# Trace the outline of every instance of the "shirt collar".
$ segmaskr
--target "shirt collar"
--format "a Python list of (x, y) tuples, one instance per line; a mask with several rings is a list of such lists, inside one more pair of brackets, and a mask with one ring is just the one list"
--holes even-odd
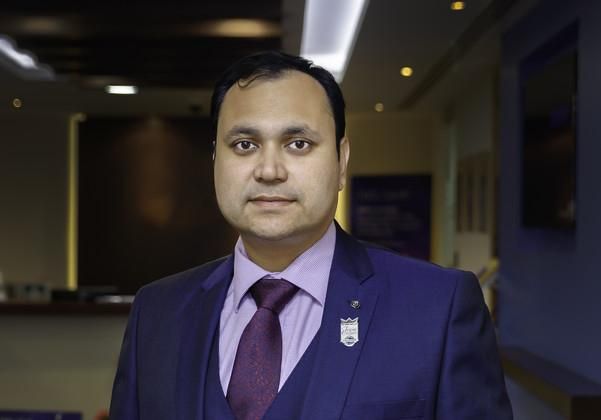
[(259, 266), (249, 259), (241, 238), (236, 242), (234, 254), (234, 272), (232, 282), (235, 309), (237, 312), (242, 299), (252, 285), (258, 280), (265, 277), (282, 278), (292, 283), (313, 297), (323, 307), (325, 300), (330, 270), (333, 258), (336, 239), (336, 230), (333, 221), (324, 235), (314, 244), (299, 256), (285, 269), (281, 272), (270, 272)]

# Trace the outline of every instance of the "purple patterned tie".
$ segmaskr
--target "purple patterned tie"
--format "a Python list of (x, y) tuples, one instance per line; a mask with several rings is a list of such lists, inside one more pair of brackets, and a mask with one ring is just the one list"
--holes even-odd
[(282, 337), (278, 314), (290, 300), (299, 288), (284, 279), (263, 279), (256, 282), (250, 289), (252, 295), (257, 305), (257, 310), (244, 330), (240, 339), (227, 392), (227, 399), (237, 420), (257, 420), (261, 419), (274, 399), (278, 391), (280, 376), (282, 352)]

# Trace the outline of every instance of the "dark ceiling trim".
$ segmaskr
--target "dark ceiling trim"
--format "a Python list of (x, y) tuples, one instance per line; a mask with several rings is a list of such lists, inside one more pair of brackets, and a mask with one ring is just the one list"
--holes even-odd
[(28, 51), (35, 55), (38, 61), (51, 67), (59, 78), (72, 81), (83, 86), (111, 83), (125, 83), (145, 87), (157, 87), (201, 88), (212, 86), (223, 70), (242, 57), (260, 51), (281, 49), (283, 33), (282, 0), (231, 0), (183, 2), (173, 5), (161, 0), (147, 0), (143, 2), (122, 2), (114, 8), (104, 2), (95, 2), (82, 8), (77, 0), (58, 0), (49, 2), (45, 0), (7, 0), (2, 2), (0, 17), (0, 33), (11, 38), (19, 50)]
[(2, 16), (9, 18), (28, 16), (38, 16), (57, 17), (85, 15), (95, 17), (108, 17), (112, 19), (126, 19), (136, 25), (142, 19), (153, 17), (165, 20), (170, 20), (174, 18), (197, 18), (206, 19), (227, 17), (232, 18), (264, 18), (281, 19), (281, 5), (280, 0), (255, 0), (251, 1), (243, 0), (213, 1), (181, 1), (170, 4), (162, 0), (146, 0), (142, 2), (120, 2), (110, 5), (105, 2), (86, 2), (85, 9), (80, 0), (26, 0), (2, 0)]
[(425, 76), (399, 106), (402, 110), (413, 107), (428, 91), (436, 85), (451, 68), (456, 63), (476, 44), (489, 29), (508, 13), (511, 8), (519, 2), (519, 0), (493, 0), (487, 8), (483, 10), (460, 36), (452, 46), (430, 69)]

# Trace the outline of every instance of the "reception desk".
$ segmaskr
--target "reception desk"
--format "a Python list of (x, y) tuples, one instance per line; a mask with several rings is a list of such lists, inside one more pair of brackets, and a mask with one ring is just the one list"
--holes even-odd
[(82, 316), (100, 316), (109, 315), (128, 316), (132, 304), (126, 303), (102, 303), (72, 302), (50, 303), (42, 302), (38, 303), (26, 302), (11, 302), (9, 303), (0, 303), (0, 316), (5, 315), (39, 316), (43, 315), (54, 316), (63, 316), (67, 315)]
[(54, 303), (1, 303), (0, 311), (0, 411), (16, 410), (82, 412), (84, 420), (93, 420), (96, 413), (109, 407), (111, 390), (121, 344), (130, 308), (130, 304)]

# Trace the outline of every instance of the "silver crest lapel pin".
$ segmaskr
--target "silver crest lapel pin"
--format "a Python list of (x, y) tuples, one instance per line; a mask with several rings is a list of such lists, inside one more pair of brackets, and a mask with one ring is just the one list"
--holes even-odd
[(345, 319), (340, 319), (341, 322), (340, 327), (341, 327), (340, 334), (341, 332), (340, 341), (341, 343), (348, 347), (354, 346), (359, 340), (359, 318), (357, 317), (353, 319), (349, 318)]

